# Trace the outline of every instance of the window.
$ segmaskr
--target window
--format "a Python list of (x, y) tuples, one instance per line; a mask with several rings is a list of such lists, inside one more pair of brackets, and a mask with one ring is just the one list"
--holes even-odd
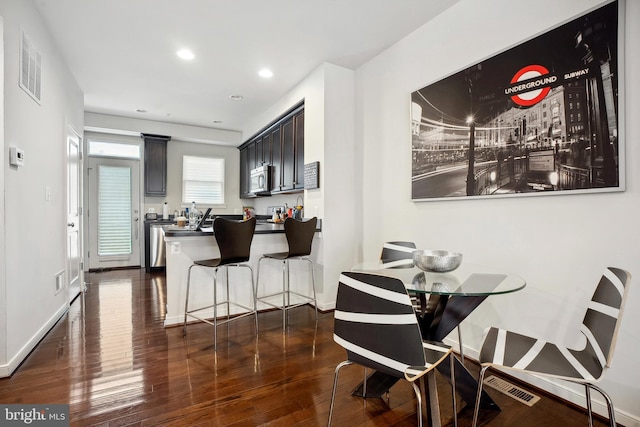
[(114, 256), (132, 253), (132, 220), (131, 191), (131, 168), (106, 165), (98, 165), (98, 225), (98, 256)]
[(193, 156), (183, 156), (182, 201), (185, 205), (194, 201), (198, 204), (206, 204), (215, 205), (224, 204), (224, 158), (199, 157)]
[(88, 148), (89, 156), (104, 157), (129, 158), (130, 159), (140, 159), (140, 146), (137, 144), (113, 142), (109, 142), (93, 140), (88, 140)]

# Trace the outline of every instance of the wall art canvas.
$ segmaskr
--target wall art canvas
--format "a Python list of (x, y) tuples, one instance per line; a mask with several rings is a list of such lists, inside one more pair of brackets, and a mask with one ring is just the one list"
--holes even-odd
[(413, 92), (411, 98), (412, 168), (412, 200), (519, 195), (576, 193), (624, 190), (624, 141), (620, 134), (621, 103), (619, 89), (621, 83), (619, 62), (620, 44), (619, 1), (613, 1), (505, 51)]

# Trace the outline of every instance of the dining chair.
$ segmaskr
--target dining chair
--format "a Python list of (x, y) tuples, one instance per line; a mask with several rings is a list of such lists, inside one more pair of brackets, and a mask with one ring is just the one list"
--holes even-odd
[(416, 246), (415, 243), (407, 241), (392, 241), (384, 243), (380, 257), (381, 262), (384, 268), (392, 268), (413, 267), (414, 265), (412, 257), (412, 252), (416, 250)]
[[(383, 268), (409, 268), (414, 267), (413, 258), (413, 253), (416, 249), (416, 246), (414, 242), (406, 241), (392, 241), (383, 243), (380, 259)], [(418, 312), (424, 311), (426, 304), (426, 300), (424, 296), (420, 299), (414, 292), (409, 291), (410, 298), (415, 311)]]
[[(187, 280), (185, 304), (185, 311), (183, 329), (183, 337), (187, 332), (187, 318), (191, 317), (214, 326), (214, 350), (217, 350), (217, 326), (251, 315), (255, 315), (255, 322), (256, 334), (258, 334), (258, 323), (256, 293), (253, 277), (253, 270), (248, 263), (250, 256), (250, 250), (256, 224), (255, 217), (245, 221), (228, 220), (223, 218), (216, 218), (213, 223), (214, 234), (221, 257), (196, 261), (189, 267)], [(191, 272), (194, 267), (213, 268), (213, 304), (196, 308), (189, 308), (189, 296), (191, 284)], [(236, 301), (230, 301), (229, 284), (229, 267), (239, 267), (249, 269), (251, 276), (251, 294), (253, 307), (249, 307)], [(226, 300), (218, 302), (217, 293), (217, 278), (218, 270), (224, 267), (226, 271)], [(226, 305), (226, 320), (218, 321), (218, 305)], [(231, 304), (247, 311), (230, 318), (230, 311)], [(210, 320), (199, 313), (213, 308), (213, 320)]]
[[(593, 384), (601, 379), (611, 363), (622, 314), (629, 288), (630, 275), (627, 271), (609, 266), (602, 276), (588, 305), (580, 330), (586, 339), (584, 347), (579, 349), (568, 348), (534, 337), (530, 337), (506, 330), (493, 327), (485, 329), (479, 357), (481, 368), (479, 376), (477, 396), (482, 392), (483, 382), (486, 371), (491, 367), (557, 378), (584, 385), (589, 425), (593, 423), (590, 393), (591, 389), (598, 391), (606, 400), (609, 416), (609, 422), (612, 427), (616, 426), (613, 402), (606, 392)], [(473, 427), (477, 425), (479, 402), (477, 397), (474, 412)]]
[[(268, 253), (261, 256), (258, 262), (258, 269), (256, 287), (257, 289), (259, 285), (260, 275), (260, 263), (265, 259), (270, 259), (282, 262), (282, 291), (260, 296), (257, 300), (274, 308), (281, 309), (283, 313), (283, 332), (286, 328), (288, 310), (313, 302), (316, 320), (318, 319), (318, 313), (314, 273), (313, 262), (309, 257), (311, 253), (313, 239), (316, 231), (317, 221), (317, 216), (310, 219), (302, 221), (291, 218), (287, 218), (284, 223), (285, 234), (288, 246), (288, 252)], [(311, 280), (313, 296), (306, 295), (290, 289), (290, 276), (289, 263), (293, 260), (299, 260), (309, 263), (309, 272)], [(273, 302), (273, 298), (282, 296), (282, 305)], [(291, 298), (292, 293), (296, 298), (298, 302), (291, 304)]]
[[(418, 423), (422, 426), (422, 399), (420, 389), (415, 383), (427, 375), (432, 402), (437, 400), (435, 389), (435, 367), (449, 357), (452, 376), (452, 393), (455, 398), (455, 384), (452, 348), (439, 342), (422, 341), (420, 329), (404, 284), (398, 279), (364, 273), (344, 272), (340, 275), (334, 317), (334, 341), (347, 351), (347, 359), (337, 365), (335, 371), (328, 424), (331, 425), (339, 372), (342, 367), (356, 363), (364, 367), (373, 369), (410, 382), (416, 395)], [(457, 411), (454, 397), (453, 402), (454, 419), (457, 426)], [(432, 416), (439, 408), (431, 406)]]
[[(380, 258), (383, 268), (409, 268), (414, 266), (413, 257), (413, 253), (416, 249), (415, 243), (408, 241), (393, 241), (384, 243)], [(441, 298), (433, 298), (431, 308), (429, 308), (425, 293), (420, 295), (408, 290), (414, 310), (418, 313), (423, 314), (428, 311), (432, 310), (433, 306), (439, 302)], [(465, 358), (460, 324), (456, 326), (458, 338), (459, 348), (459, 352), (462, 363), (464, 363)]]

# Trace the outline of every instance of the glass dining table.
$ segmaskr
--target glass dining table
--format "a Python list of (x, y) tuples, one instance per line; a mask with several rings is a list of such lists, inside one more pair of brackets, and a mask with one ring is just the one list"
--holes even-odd
[[(464, 262), (454, 271), (443, 273), (427, 272), (415, 267), (409, 259), (407, 265), (387, 268), (380, 262), (361, 263), (352, 267), (352, 271), (386, 276), (401, 280), (409, 292), (418, 298), (420, 308), (416, 310), (424, 340), (441, 341), (459, 326), (461, 322), (489, 296), (512, 293), (523, 289), (526, 285), (525, 279), (516, 274), (487, 266)], [(465, 402), (467, 408), (474, 409), (478, 381), (456, 357), (455, 370), (456, 391)], [(378, 371), (367, 380), (366, 397), (380, 397), (396, 382)], [(483, 411), (497, 413), (501, 410), (483, 390), (480, 407)], [(450, 364), (445, 363), (438, 365), (438, 370), (442, 373), (444, 378), (450, 379)], [(357, 387), (352, 394), (362, 396), (362, 387)], [(460, 333), (459, 340), (462, 358), (462, 345)], [(489, 414), (485, 414), (485, 419), (494, 418)]]

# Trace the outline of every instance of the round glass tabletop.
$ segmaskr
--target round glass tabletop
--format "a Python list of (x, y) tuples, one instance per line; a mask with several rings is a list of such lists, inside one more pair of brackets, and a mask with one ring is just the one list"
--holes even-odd
[(471, 263), (464, 263), (454, 271), (443, 273), (426, 272), (410, 265), (405, 267), (385, 268), (381, 262), (367, 262), (352, 267), (352, 271), (381, 275), (400, 279), (408, 290), (415, 293), (420, 293), (453, 296), (486, 296), (513, 292), (523, 289), (526, 285), (525, 280), (518, 275), (498, 269)]

